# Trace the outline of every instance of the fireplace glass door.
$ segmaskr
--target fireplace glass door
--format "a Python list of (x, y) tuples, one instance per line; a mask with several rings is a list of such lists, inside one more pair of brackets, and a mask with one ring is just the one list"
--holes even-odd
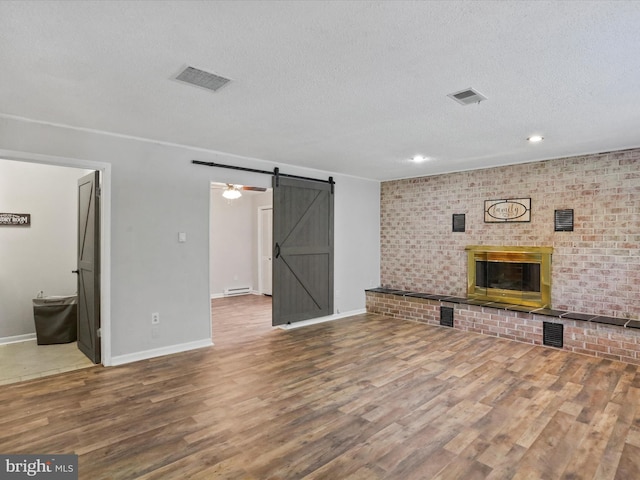
[[(484, 247), (477, 247), (472, 250), (468, 247), (469, 252), (468, 293), (469, 298), (484, 299), (504, 303), (519, 304), (529, 306), (548, 306), (550, 302), (550, 252), (530, 251), (523, 251), (524, 247)], [(532, 248), (548, 249), (544, 247), (529, 247)]]
[(536, 263), (517, 263), (486, 261), (476, 261), (476, 287), (525, 292), (540, 292), (540, 264)]
[(476, 286), (478, 289), (493, 290), (497, 295), (501, 292), (507, 295), (525, 298), (531, 294), (540, 294), (540, 263), (529, 263), (493, 262), (485, 260), (476, 260)]

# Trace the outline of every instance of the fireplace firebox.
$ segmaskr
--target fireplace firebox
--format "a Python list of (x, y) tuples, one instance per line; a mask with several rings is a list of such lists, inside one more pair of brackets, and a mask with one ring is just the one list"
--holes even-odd
[(468, 252), (468, 275), (467, 294), (469, 298), (536, 307), (551, 307), (551, 267), (552, 247), (498, 246), (480, 246), (468, 246), (464, 249)]

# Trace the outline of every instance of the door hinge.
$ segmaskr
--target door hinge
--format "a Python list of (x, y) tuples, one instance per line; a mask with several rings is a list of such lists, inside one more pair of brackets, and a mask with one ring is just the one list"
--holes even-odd
[(101, 197), (101, 187), (98, 186), (96, 189), (96, 195), (97, 197)]
[(99, 337), (99, 339), (102, 335), (101, 328), (98, 328), (97, 331), (97, 337)]

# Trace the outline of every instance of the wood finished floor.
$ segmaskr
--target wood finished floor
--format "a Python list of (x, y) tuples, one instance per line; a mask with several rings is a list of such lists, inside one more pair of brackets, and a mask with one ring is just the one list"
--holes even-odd
[[(112, 368), (95, 367), (0, 388), (0, 453), (78, 453), (80, 479), (415, 479), (640, 479), (640, 376), (638, 367), (464, 332), (365, 314), (334, 322), (286, 331), (268, 328), (258, 335), (238, 336), (236, 327), (228, 326), (226, 341), (221, 327), (217, 346)], [(241, 322), (259, 307), (241, 307), (241, 299), (225, 304), (225, 322)]]
[(271, 297), (260, 295), (242, 295), (244, 296), (228, 297), (216, 299), (211, 301), (213, 342), (216, 347), (245, 342), (267, 334), (273, 330), (271, 313), (272, 301)]

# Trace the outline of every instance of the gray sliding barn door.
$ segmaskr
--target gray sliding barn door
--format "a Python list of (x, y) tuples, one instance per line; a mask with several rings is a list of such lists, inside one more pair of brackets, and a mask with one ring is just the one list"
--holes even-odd
[(78, 323), (77, 327), (78, 335), (78, 348), (94, 363), (101, 363), (101, 348), (99, 335), (100, 321), (100, 234), (99, 227), (100, 223), (99, 206), (99, 172), (96, 171), (79, 179), (78, 184), (78, 265)]
[(333, 212), (334, 200), (331, 185), (327, 183), (281, 177), (274, 177), (273, 200), (273, 301), (272, 322), (274, 326), (333, 314)]

